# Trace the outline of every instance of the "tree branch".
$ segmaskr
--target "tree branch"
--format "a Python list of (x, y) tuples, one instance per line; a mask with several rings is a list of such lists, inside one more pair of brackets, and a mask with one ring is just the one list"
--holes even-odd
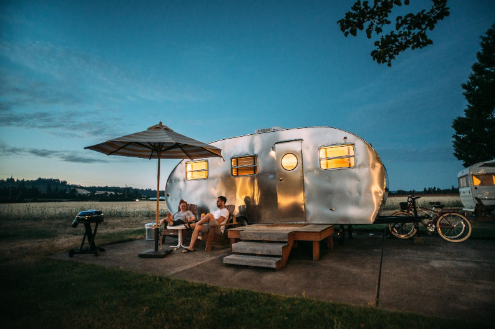
[[(427, 12), (423, 10), (415, 14), (411, 13), (403, 17), (401, 16), (396, 17), (395, 30), (385, 35), (382, 35), (384, 26), (390, 25), (389, 15), (392, 13), (394, 6), (402, 6), (401, 0), (374, 0), (373, 4), (370, 8), (369, 1), (362, 1), (358, 0), (345, 15), (345, 17), (337, 22), (346, 37), (350, 34), (353, 36), (357, 36), (357, 30), (361, 30), (365, 29), (367, 37), (372, 38), (373, 32), (382, 37), (373, 44), (378, 48), (371, 52), (372, 58), (380, 64), (386, 63), (389, 67), (398, 54), (409, 48), (413, 50), (417, 48), (422, 48), (434, 43), (425, 33), (429, 30), (433, 30), (438, 22), (450, 14), (447, 4), (447, 0), (432, 0), (433, 4), (432, 8)], [(404, 0), (404, 5), (409, 5), (409, 0)]]

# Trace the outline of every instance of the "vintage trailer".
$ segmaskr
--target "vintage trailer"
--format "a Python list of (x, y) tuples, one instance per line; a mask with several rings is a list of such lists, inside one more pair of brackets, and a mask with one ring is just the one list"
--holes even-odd
[(388, 193), (386, 170), (380, 158), (371, 145), (356, 135), (336, 128), (326, 127), (314, 127), (290, 129), (276, 128), (261, 129), (252, 134), (215, 141), (210, 144), (221, 149), (223, 158), (211, 158), (191, 161), (183, 160), (177, 165), (168, 178), (166, 185), (166, 201), (169, 209), (176, 209), (181, 198), (198, 205), (198, 213), (215, 211), (217, 196), (223, 195), (228, 198), (227, 204), (235, 204), (238, 221), (251, 223), (300, 223), (323, 224), (372, 224), (385, 204)]
[(480, 212), (484, 207), (484, 210), (495, 210), (495, 160), (490, 160), (492, 161), (481, 162), (464, 169), (458, 173), (459, 193), (465, 211), (474, 212)]

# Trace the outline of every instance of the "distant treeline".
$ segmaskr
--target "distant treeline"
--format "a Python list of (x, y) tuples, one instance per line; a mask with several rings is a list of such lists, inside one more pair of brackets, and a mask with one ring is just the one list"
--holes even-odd
[(120, 201), (140, 199), (152, 197), (156, 197), (156, 190), (146, 189), (138, 189), (130, 187), (120, 187), (96, 186), (84, 187), (79, 185), (69, 184), (65, 181), (49, 178), (39, 178), (35, 180), (20, 180), (12, 177), (4, 180), (0, 180), (0, 202), (46, 201), (59, 200), (72, 200), (85, 201), (89, 200), (96, 201)]
[(409, 195), (436, 194), (457, 194), (459, 193), (459, 189), (453, 186), (449, 189), (442, 189), (435, 187), (424, 188), (422, 191), (410, 190), (403, 190), (391, 191), (390, 190), (389, 195)]
[[(152, 197), (156, 197), (156, 190), (146, 189), (138, 189), (131, 187), (120, 187), (94, 186), (86, 187), (67, 183), (58, 179), (46, 178), (39, 178), (35, 180), (21, 180), (13, 178), (4, 179), (0, 180), (0, 202), (50, 201), (61, 200), (74, 200), (85, 201), (89, 200), (96, 201), (120, 201), (142, 199)], [(424, 188), (423, 191), (409, 190), (404, 190), (390, 191), (388, 195), (435, 194), (458, 194), (458, 189), (453, 186), (449, 189), (442, 189), (435, 187)], [(163, 191), (159, 194), (163, 196)]]

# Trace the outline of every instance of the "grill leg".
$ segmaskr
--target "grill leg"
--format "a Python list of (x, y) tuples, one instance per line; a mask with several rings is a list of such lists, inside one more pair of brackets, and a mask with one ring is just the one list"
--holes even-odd
[[(84, 223), (85, 230), (83, 236), (80, 247), (78, 251), (74, 251), (72, 250), (68, 253), (71, 258), (73, 254), (93, 254), (98, 255), (98, 251), (104, 251), (106, 250), (95, 245), (95, 237), (97, 232), (98, 222), (96, 222), (95, 225), (94, 231), (91, 230), (91, 224), (89, 223)], [(84, 249), (84, 244), (86, 240), (86, 236), (88, 239), (88, 243), (89, 247)]]
[(87, 232), (86, 229), (83, 235), (82, 241), (81, 242), (80, 247), (78, 252), (82, 252), (83, 250), (84, 243), (87, 235)]
[[(91, 228), (91, 224), (89, 223), (84, 223), (85, 229), (85, 231), (88, 237), (89, 251), (94, 251), (95, 248), (94, 241), (95, 234), (93, 234)], [(98, 224), (96, 224), (95, 226), (95, 230), (96, 232), (96, 228)]]

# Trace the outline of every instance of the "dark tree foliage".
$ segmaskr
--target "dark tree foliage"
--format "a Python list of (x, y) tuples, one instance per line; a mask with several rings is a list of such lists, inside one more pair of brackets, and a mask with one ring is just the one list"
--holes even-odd
[[(367, 37), (371, 40), (373, 32), (382, 37), (373, 44), (378, 48), (371, 52), (372, 58), (380, 64), (386, 63), (389, 67), (398, 54), (409, 48), (413, 50), (417, 48), (422, 48), (434, 43), (425, 33), (429, 30), (433, 30), (438, 22), (450, 14), (447, 4), (447, 0), (432, 0), (433, 5), (429, 11), (423, 10), (415, 14), (411, 13), (404, 16), (397, 16), (395, 20), (395, 29), (386, 35), (382, 35), (384, 26), (392, 24), (388, 17), (392, 12), (394, 6), (402, 6), (401, 0), (374, 0), (372, 6), (368, 0), (362, 2), (358, 0), (352, 7), (350, 11), (345, 14), (345, 18), (338, 21), (341, 30), (347, 38), (350, 33), (353, 37), (357, 35), (357, 30), (361, 30), (365, 29)], [(409, 0), (404, 0), (404, 5), (409, 5)]]
[[(137, 189), (130, 187), (121, 187), (95, 186), (85, 187), (77, 185), (68, 184), (67, 181), (60, 181), (59, 179), (43, 178), (39, 178), (35, 180), (19, 180), (12, 177), (5, 180), (0, 179), (0, 202), (46, 201), (65, 200), (76, 200), (85, 201), (89, 200), (104, 201), (126, 201), (156, 196), (156, 190), (146, 189)], [(78, 193), (77, 189), (81, 189), (89, 191), (87, 194)]]
[(424, 188), (423, 191), (409, 190), (403, 190), (391, 191), (390, 190), (389, 195), (420, 195), (441, 194), (457, 194), (459, 193), (459, 189), (453, 186), (449, 189), (443, 189), (435, 187), (432, 187)]
[(455, 118), (452, 126), (456, 132), (453, 136), (454, 155), (467, 167), (479, 162), (490, 160), (495, 158), (495, 23), (481, 38), (481, 51), (477, 53), (477, 60), (479, 61), (472, 66), (472, 72), (469, 77), (468, 82), (461, 86), (466, 91), (463, 93), (467, 101), (467, 108), (464, 110), (465, 116)]

